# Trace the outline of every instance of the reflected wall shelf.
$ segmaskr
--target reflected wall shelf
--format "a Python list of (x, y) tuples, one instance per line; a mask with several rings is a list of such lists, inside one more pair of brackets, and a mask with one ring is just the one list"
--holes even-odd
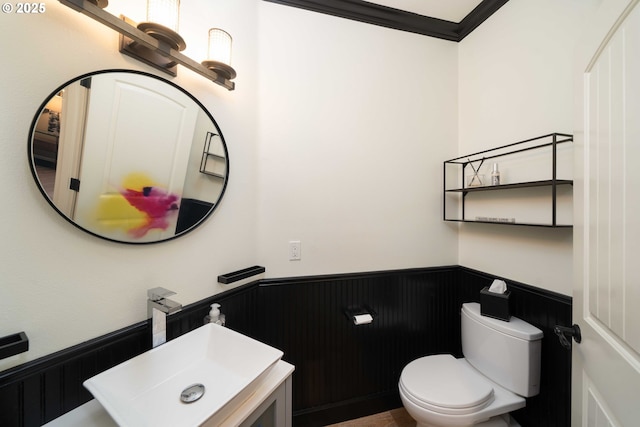
[(226, 157), (217, 153), (211, 152), (211, 143), (214, 138), (220, 136), (211, 132), (207, 132), (199, 171), (204, 174), (218, 178), (225, 179), (226, 177)]
[[(558, 157), (557, 149), (558, 145), (573, 141), (572, 135), (557, 133), (553, 133), (452, 159), (444, 162), (443, 171), (444, 175), (443, 188), (443, 221), (478, 223), (559, 228), (572, 228), (572, 224), (559, 223), (557, 212), (558, 186), (573, 186), (573, 181), (569, 179), (558, 179)], [(511, 218), (481, 217), (467, 218), (467, 196), (474, 193), (487, 192), (501, 192), (527, 188), (547, 188), (551, 190), (551, 220), (547, 222), (518, 222)], [(485, 160), (503, 158), (530, 151), (546, 149), (550, 150), (549, 166), (551, 179), (534, 180), (494, 185), (467, 186), (465, 177), (470, 171), (466, 167), (471, 166), (471, 171), (477, 173), (481, 166), (475, 167), (474, 163), (482, 165)], [(460, 193), (459, 204), (459, 214), (456, 218), (448, 216), (448, 206), (451, 202), (446, 195)], [(458, 168), (456, 182), (462, 182), (462, 187), (448, 188), (447, 180), (451, 175), (447, 172), (450, 167)]]

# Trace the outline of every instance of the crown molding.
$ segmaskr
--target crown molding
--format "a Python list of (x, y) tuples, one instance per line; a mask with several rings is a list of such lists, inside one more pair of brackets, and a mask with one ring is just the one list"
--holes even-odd
[(487, 19), (509, 0), (484, 0), (459, 23), (443, 20), (389, 7), (371, 3), (361, 0), (263, 0), (270, 2), (308, 10), (380, 26), (456, 42), (459, 42)]

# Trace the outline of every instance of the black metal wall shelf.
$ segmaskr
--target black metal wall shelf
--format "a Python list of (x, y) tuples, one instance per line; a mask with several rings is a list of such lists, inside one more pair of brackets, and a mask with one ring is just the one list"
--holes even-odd
[[(443, 167), (444, 178), (443, 183), (443, 220), (453, 222), (478, 223), (560, 228), (571, 228), (572, 224), (560, 224), (557, 219), (557, 191), (559, 186), (573, 186), (573, 180), (557, 178), (558, 171), (557, 148), (559, 144), (567, 143), (573, 141), (572, 135), (559, 133), (553, 133), (482, 151), (445, 161)], [(526, 222), (519, 222), (505, 218), (489, 218), (485, 217), (470, 219), (465, 216), (467, 197), (468, 193), (522, 189), (535, 187), (542, 188), (546, 187), (551, 189), (551, 219), (550, 223)], [(470, 186), (466, 185), (465, 176), (466, 168), (470, 165), (476, 175), (485, 160), (499, 158), (534, 150), (540, 150), (544, 148), (550, 148), (550, 165), (551, 179), (534, 180), (495, 185), (484, 185)], [(461, 193), (460, 208), (460, 217), (456, 218), (447, 217), (447, 194), (454, 194)], [(459, 168), (461, 187), (457, 188), (447, 188), (447, 182), (448, 174), (446, 169), (452, 165)], [(480, 167), (475, 167), (473, 163), (479, 163)]]

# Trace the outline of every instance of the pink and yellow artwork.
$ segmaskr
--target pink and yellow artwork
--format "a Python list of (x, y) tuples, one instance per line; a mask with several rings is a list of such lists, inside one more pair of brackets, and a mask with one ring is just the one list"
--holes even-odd
[(153, 182), (151, 178), (141, 173), (133, 173), (124, 178), (122, 183), (116, 192), (101, 194), (97, 213), (97, 219), (100, 225), (105, 228), (124, 230), (131, 238), (142, 238), (153, 229), (164, 230), (176, 222), (170, 221), (179, 209), (180, 197), (165, 190)]

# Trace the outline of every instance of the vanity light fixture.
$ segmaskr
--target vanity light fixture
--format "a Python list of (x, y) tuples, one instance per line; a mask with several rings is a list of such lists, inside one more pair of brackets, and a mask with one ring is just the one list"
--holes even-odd
[(229, 33), (219, 28), (210, 28), (208, 35), (208, 59), (202, 62), (202, 65), (230, 80), (234, 79), (237, 75), (235, 70), (231, 66), (232, 39)]
[(178, 34), (180, 0), (147, 0), (147, 22), (138, 23), (137, 28), (157, 39), (168, 44), (173, 49), (180, 51), (186, 49), (186, 43), (182, 37)]
[(173, 76), (178, 75), (178, 65), (173, 59), (166, 56), (161, 50), (182, 52), (188, 45), (178, 33), (178, 24), (180, 20), (180, 0), (147, 0), (147, 21), (137, 24), (125, 16), (121, 16), (122, 19), (160, 42), (160, 50), (151, 49), (124, 34), (120, 33), (120, 52), (146, 63), (157, 69)]
[[(183, 51), (186, 47), (186, 42), (178, 33), (180, 0), (147, 0), (147, 21), (136, 24), (127, 17), (121, 16), (123, 20), (162, 43), (159, 47), (168, 51)], [(161, 52), (150, 48), (121, 33), (119, 46), (120, 52), (146, 63), (173, 76), (177, 76), (177, 64), (173, 59), (166, 56)]]
[[(230, 90), (234, 90), (236, 84), (222, 74), (219, 70), (208, 68), (185, 55), (180, 52), (180, 46), (187, 43), (175, 32), (168, 38), (157, 31), (159, 26), (166, 27), (166, 22), (149, 26), (142, 25), (140, 29), (135, 22), (123, 16), (119, 18), (101, 8), (106, 6), (108, 0), (58, 0), (64, 5), (88, 16), (98, 22), (120, 33), (120, 52), (129, 55), (173, 76), (177, 75), (177, 64), (181, 65), (206, 78)], [(163, 0), (174, 2), (179, 4), (179, 0)]]

